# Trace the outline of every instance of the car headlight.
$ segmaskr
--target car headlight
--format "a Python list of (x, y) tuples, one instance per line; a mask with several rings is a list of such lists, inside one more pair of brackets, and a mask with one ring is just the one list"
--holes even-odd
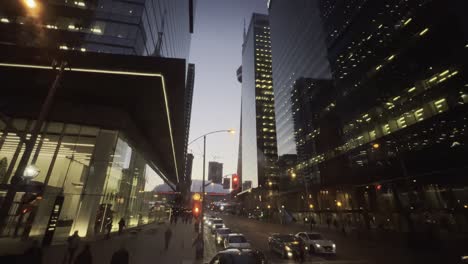
[(336, 248), (336, 244), (333, 244), (332, 247), (335, 248)]
[(289, 246), (285, 246), (285, 250), (287, 251), (291, 251), (291, 248)]
[(316, 243), (315, 245), (318, 249), (319, 247), (320, 249), (321, 245)]
[(309, 250), (309, 249), (306, 245), (305, 248), (306, 251)]

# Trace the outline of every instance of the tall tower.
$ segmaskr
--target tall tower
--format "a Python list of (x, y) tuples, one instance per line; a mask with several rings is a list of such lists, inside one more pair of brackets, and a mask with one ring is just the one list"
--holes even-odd
[(242, 98), (241, 131), (242, 139), (240, 148), (242, 152), (242, 181), (252, 181), (252, 187), (262, 186), (266, 186), (267, 182), (275, 182), (277, 156), (276, 133), (274, 100), (272, 72), (272, 63), (269, 20), (267, 15), (259, 14), (254, 13), (244, 39), (242, 54)]

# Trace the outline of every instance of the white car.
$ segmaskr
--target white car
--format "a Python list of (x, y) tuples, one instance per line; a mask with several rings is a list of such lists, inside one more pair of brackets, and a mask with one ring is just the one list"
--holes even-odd
[(215, 234), (218, 229), (225, 228), (225, 225), (223, 224), (213, 224), (211, 228), (211, 233), (214, 234)]
[(321, 234), (317, 233), (307, 232), (300, 232), (296, 234), (297, 235), (295, 236), (301, 238), (305, 245), (309, 247), (311, 253), (330, 254), (336, 254), (336, 245), (333, 241), (324, 239)]
[(212, 227), (217, 224), (224, 224), (223, 220), (220, 218), (215, 218), (211, 219), (208, 225), (210, 226), (208, 227)]
[(251, 248), (251, 246), (243, 234), (236, 233), (232, 233), (227, 235), (224, 241), (224, 248), (240, 248), (242, 249), (247, 248)]

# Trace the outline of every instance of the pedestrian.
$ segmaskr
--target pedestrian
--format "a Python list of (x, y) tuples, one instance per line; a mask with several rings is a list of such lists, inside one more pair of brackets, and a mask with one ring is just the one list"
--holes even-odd
[(129, 252), (122, 246), (120, 249), (113, 253), (110, 264), (128, 264), (129, 262)]
[(312, 217), (310, 221), (310, 230), (312, 231), (315, 227), (316, 223), (315, 218)]
[(333, 220), (333, 224), (335, 228), (336, 229), (340, 228), (339, 227), (337, 219), (336, 218)]
[(86, 244), (82, 252), (78, 254), (75, 260), (74, 264), (93, 264), (91, 251), (90, 247), (90, 244)]
[(78, 231), (75, 231), (74, 234), (67, 239), (68, 247), (67, 252), (63, 261), (64, 264), (67, 263), (72, 263), (75, 253), (77, 250), (79, 246), (81, 239), (78, 234)]
[(31, 247), (27, 249), (24, 253), (22, 257), (23, 261), (23, 263), (34, 264), (42, 264), (42, 256), (43, 258), (42, 250), (39, 246), (39, 242), (37, 240), (33, 240), (32, 243)]
[(110, 239), (110, 235), (112, 228), (113, 222), (114, 221), (110, 220), (106, 223), (105, 230), (106, 228), (106, 239)]
[(195, 247), (195, 255), (197, 260), (203, 258), (204, 243), (203, 238), (201, 234), (202, 233), (198, 234), (192, 244), (192, 247)]
[(195, 220), (194, 227), (195, 232), (198, 233), (199, 231), (199, 221), (197, 220)]
[(121, 218), (119, 222), (118, 223), (119, 228), (118, 233), (120, 235), (121, 235), (124, 227), (126, 227), (126, 224), (124, 218)]
[(165, 232), (165, 249), (167, 252), (169, 245), (172, 235), (172, 232), (169, 226), (168, 227)]
[(329, 219), (328, 217), (326, 221), (327, 223), (328, 229), (330, 229), (331, 221), (330, 217)]

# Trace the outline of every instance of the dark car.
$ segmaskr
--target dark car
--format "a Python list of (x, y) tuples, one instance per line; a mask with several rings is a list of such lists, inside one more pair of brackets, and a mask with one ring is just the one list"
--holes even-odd
[(209, 264), (264, 264), (268, 263), (265, 255), (261, 252), (256, 250), (248, 249), (238, 249), (230, 248), (232, 249), (227, 249), (219, 252), (213, 257)]
[(299, 257), (304, 254), (305, 251), (309, 249), (305, 247), (305, 246), (301, 239), (290, 234), (274, 234), (269, 237), (268, 241), (270, 250), (274, 252), (279, 253), (284, 258), (288, 258)]

